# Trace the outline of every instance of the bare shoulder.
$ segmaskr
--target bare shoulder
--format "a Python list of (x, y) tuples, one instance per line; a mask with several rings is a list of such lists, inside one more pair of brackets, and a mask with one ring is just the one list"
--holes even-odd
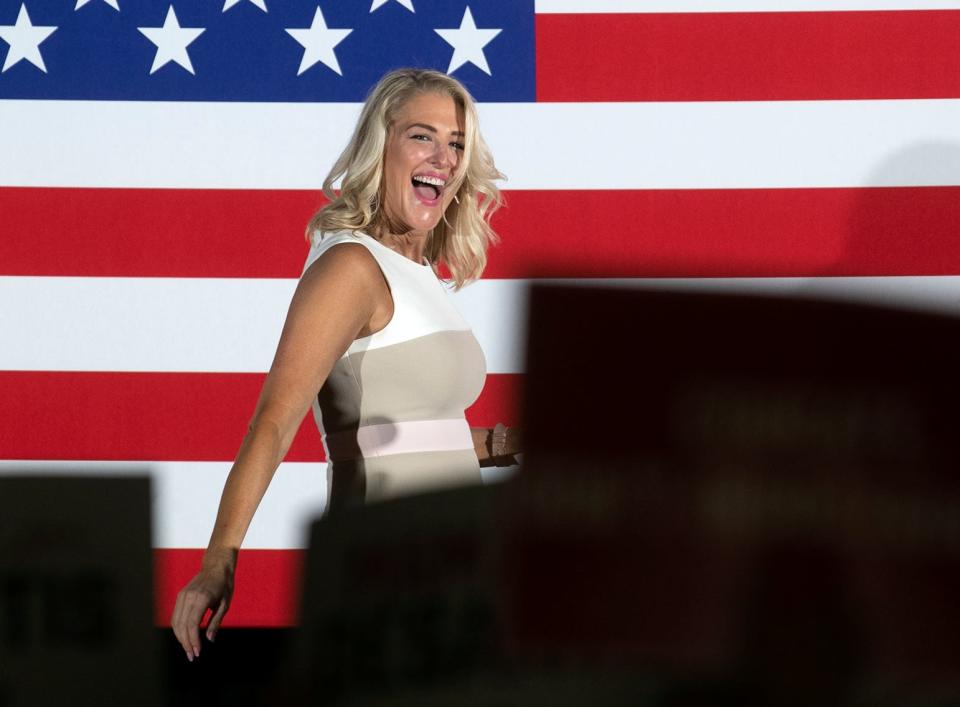
[(316, 259), (308, 268), (301, 279), (313, 280), (320, 278), (342, 281), (345, 285), (350, 282), (371, 285), (375, 285), (378, 280), (382, 279), (379, 266), (374, 257), (362, 243), (346, 241), (332, 246)]
[(374, 324), (392, 312), (390, 294), (379, 266), (375, 258), (363, 244), (347, 241), (332, 246), (312, 263), (301, 278), (291, 306), (298, 311), (310, 311), (316, 316), (333, 311), (352, 314), (350, 326), (355, 326), (354, 335), (359, 331), (366, 331), (374, 320)]

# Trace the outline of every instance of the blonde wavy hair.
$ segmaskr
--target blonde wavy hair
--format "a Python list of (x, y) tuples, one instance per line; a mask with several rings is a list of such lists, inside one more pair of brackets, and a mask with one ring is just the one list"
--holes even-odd
[[(406, 102), (417, 95), (435, 93), (451, 96), (463, 116), (465, 137), (464, 148), (452, 180), (444, 190), (454, 189), (455, 199), (450, 202), (440, 222), (427, 236), (425, 254), (431, 265), (445, 264), (457, 289), (479, 278), (486, 265), (488, 247), (499, 239), (489, 224), (490, 217), (504, 202), (495, 181), (505, 177), (496, 168), (492, 156), (479, 131), (479, 122), (473, 99), (464, 86), (454, 78), (436, 71), (407, 68), (393, 71), (384, 76), (368, 95), (352, 138), (323, 182), (323, 193), (330, 201), (311, 218), (307, 228), (307, 236), (310, 240), (327, 232), (346, 230), (357, 232), (384, 224), (386, 218), (382, 208), (384, 157), (388, 136), (398, 112)], [(332, 187), (339, 179), (341, 183), (339, 194)]]

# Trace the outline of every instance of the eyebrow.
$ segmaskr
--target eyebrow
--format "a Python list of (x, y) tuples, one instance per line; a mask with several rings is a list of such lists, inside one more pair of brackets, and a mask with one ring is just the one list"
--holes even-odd
[[(428, 124), (422, 123), (413, 123), (407, 126), (407, 130), (412, 128), (417, 127), (424, 129), (436, 134), (438, 131), (436, 128)], [(457, 137), (464, 137), (465, 134), (461, 131), (454, 131), (450, 134)]]

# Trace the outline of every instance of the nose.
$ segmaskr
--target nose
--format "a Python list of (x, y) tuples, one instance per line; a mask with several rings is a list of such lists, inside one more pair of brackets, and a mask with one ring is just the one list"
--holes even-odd
[(437, 167), (442, 169), (455, 167), (457, 162), (457, 152), (454, 147), (441, 141), (435, 143), (436, 146), (431, 157), (431, 162)]

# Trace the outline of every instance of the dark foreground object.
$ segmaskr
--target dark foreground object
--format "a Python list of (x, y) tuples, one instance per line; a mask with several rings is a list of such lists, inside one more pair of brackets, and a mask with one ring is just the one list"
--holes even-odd
[(251, 629), (225, 628), (219, 632), (215, 645), (204, 641), (201, 657), (191, 663), (185, 659), (183, 650), (170, 629), (156, 628), (156, 639), (162, 650), (161, 673), (164, 686), (162, 704), (174, 707), (256, 707), (269, 705), (283, 662), (289, 659), (288, 651), (295, 629)]
[(960, 319), (839, 302), (630, 289), (540, 286), (532, 289), (525, 400), (526, 464), (515, 489), (515, 540), (507, 545), (515, 560), (515, 637), (522, 650), (578, 657), (586, 663), (615, 659), (700, 681), (746, 687), (751, 702), (776, 705), (929, 705), (960, 703), (960, 667), (955, 637), (960, 634), (960, 446), (957, 431), (960, 426)]
[(103, 705), (122, 699), (128, 704), (156, 707), (160, 686), (151, 623), (152, 565), (150, 550), (150, 479), (132, 474), (119, 478), (83, 476), (66, 467), (51, 465), (46, 475), (26, 474), (0, 477), (0, 707), (52, 707), (62, 705)]

